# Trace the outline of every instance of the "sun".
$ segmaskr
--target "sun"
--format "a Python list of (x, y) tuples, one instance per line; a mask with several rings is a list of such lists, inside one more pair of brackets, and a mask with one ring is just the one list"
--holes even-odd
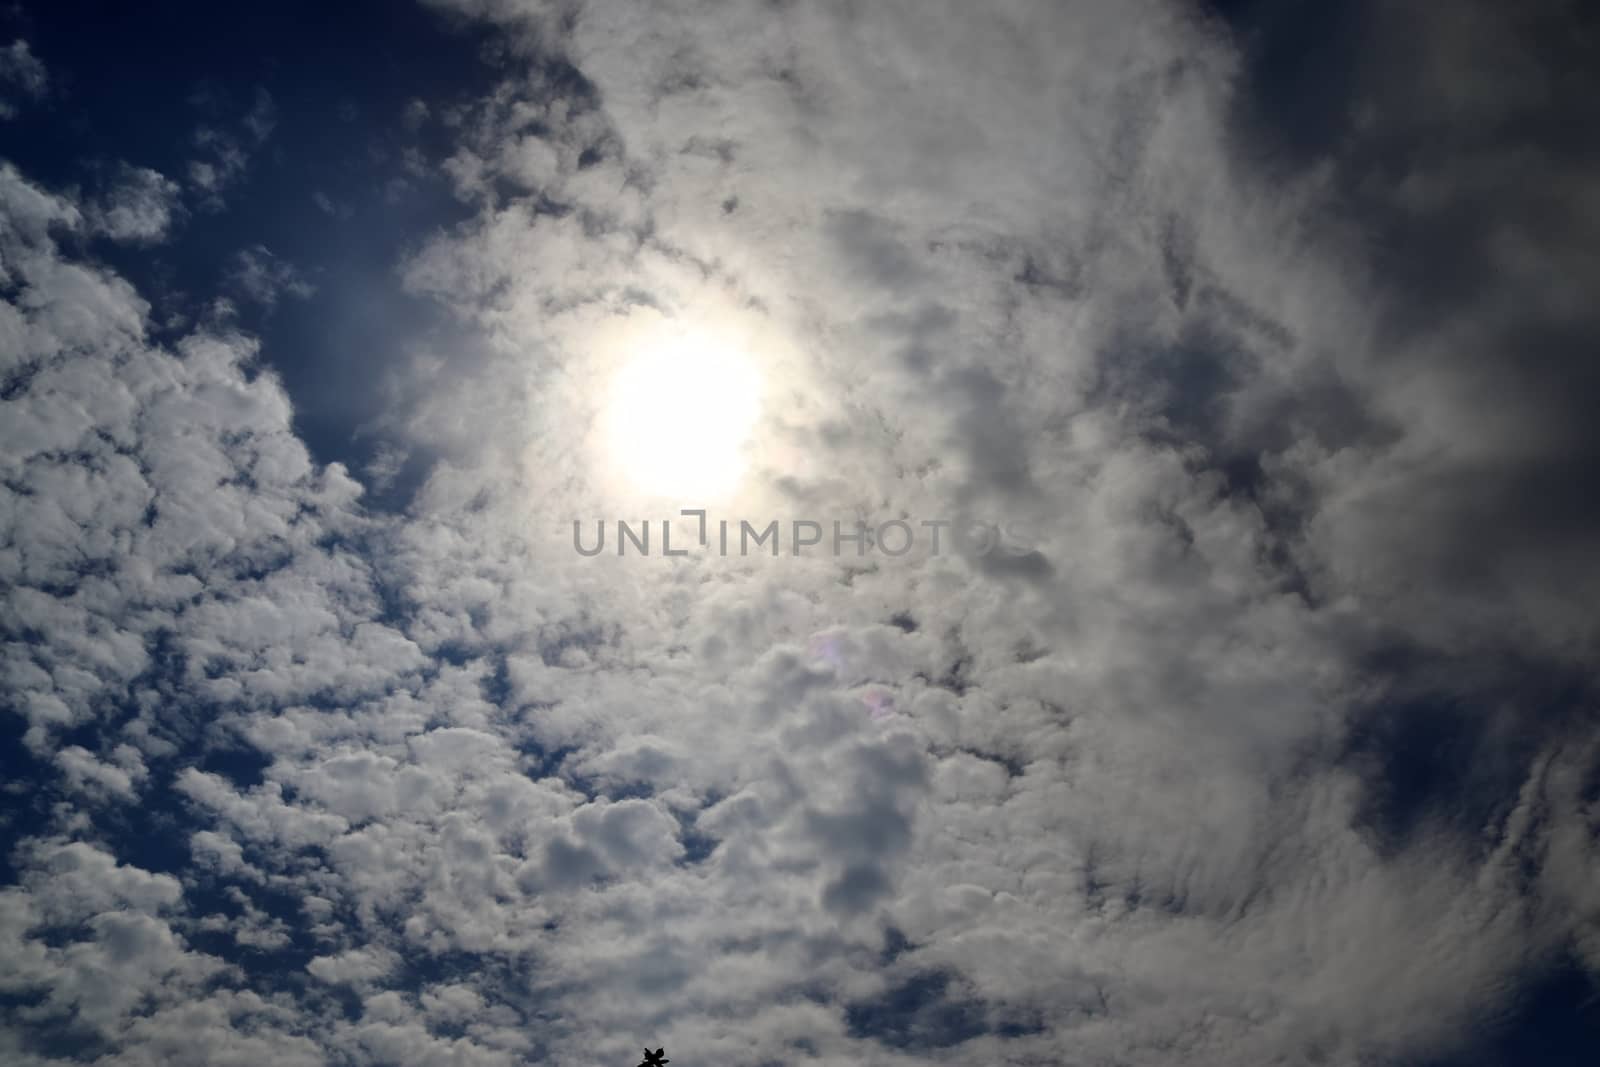
[(612, 381), (604, 415), (604, 434), (610, 466), (634, 492), (690, 506), (724, 500), (737, 486), (745, 470), (746, 447), (761, 409), (760, 375), (748, 357), (727, 341), (708, 332), (674, 330), (638, 340)]

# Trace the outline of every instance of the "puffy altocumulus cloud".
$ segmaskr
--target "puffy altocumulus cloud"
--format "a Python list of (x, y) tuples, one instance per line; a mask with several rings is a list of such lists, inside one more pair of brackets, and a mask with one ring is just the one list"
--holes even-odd
[[(1491, 660), (1590, 670), (1593, 634), (1579, 606), (1593, 576), (1571, 512), (1516, 510), (1516, 478), (1581, 446), (1582, 426), (1511, 396), (1488, 426), (1479, 402), (1535, 327), (1581, 325), (1582, 304), (1544, 286), (1546, 256), (1583, 267), (1582, 243), (1517, 200), (1504, 239), (1426, 293), (1442, 312), (1408, 318), (1333, 206), (1353, 187), (1432, 236), (1508, 182), (1517, 151), (1470, 143), (1477, 169), (1420, 154), (1395, 173), (1386, 141), (1538, 105), (1539, 92), (1462, 94), (1449, 74), (1480, 48), (1536, 48), (1518, 28), (1432, 35), (1423, 64), (1375, 55), (1361, 84), (1376, 102), (1431, 85), (1457, 108), (1369, 109), (1350, 154), (1286, 180), (1248, 165), (1231, 126), (1239, 57), (1220, 27), (1172, 4), (562, 5), (507, 2), (449, 5), (502, 23), (528, 67), (451, 122), (461, 136), (445, 170), (477, 218), (426, 243), (403, 267), (406, 284), (451, 306), (485, 341), (472, 358), (395, 369), (407, 435), (442, 458), (403, 516), (372, 516), (345, 471), (312, 463), (250, 338), (205, 331), (159, 346), (128, 283), (61, 250), (93, 213), (7, 169), (3, 196), (5, 682), (52, 784), (0, 902), (4, 992), (28, 998), (12, 1059), (51, 1062), (32, 1025), (124, 1062), (203, 1062), (622, 1063), (647, 1038), (686, 1062), (1349, 1062), (1449, 1050), (1528, 973), (1567, 949), (1595, 962), (1593, 746), (1574, 742), (1580, 722), (1536, 722)], [(621, 352), (671, 318), (739, 337), (765, 365), (770, 401), (733, 517), (1015, 517), (1034, 535), (1029, 556), (579, 558), (572, 519), (644, 517), (598, 461), (594, 413)], [(1382, 819), (1362, 737), (1419, 691), (1440, 692), (1521, 733), (1479, 825), (1431, 812), (1398, 830)], [(114, 830), (139, 809), (165, 811), (179, 858), (130, 863)], [(1546, 303), (1474, 300), (1473, 269), (1543, 293)], [(1572, 162), (1542, 143), (1524, 153), (1560, 175)], [(1554, 389), (1572, 372), (1554, 359), (1529, 381)]]
[[(83, 212), (7, 170), (0, 178), (9, 218), (0, 236), (16, 298), (5, 307), (7, 416), (0, 456), (6, 475), (6, 577), (19, 641), (8, 646), (8, 672), (31, 720), (33, 744), (97, 716), (100, 701), (129, 693), (125, 686), (164, 667), (151, 659), (157, 634), (173, 636), (196, 685), (234, 698), (259, 687), (278, 693), (320, 628), (341, 626), (336, 599), (352, 579), (340, 552), (299, 552), (355, 527), (350, 506), (361, 490), (338, 469), (316, 471), (288, 426), (289, 406), (274, 377), (253, 367), (254, 343), (238, 335), (184, 337), (174, 354), (148, 344), (145, 335), (146, 306), (127, 283), (97, 267), (60, 257), (50, 231), (83, 228)], [(181, 636), (172, 627), (176, 616), (191, 616), (204, 630)], [(220, 671), (230, 657), (252, 663), (252, 671)], [(364, 631), (354, 639), (378, 652), (383, 640)], [(211, 584), (219, 575), (242, 581), (235, 589)]]
[[(4, 666), (8, 711), (24, 719), (23, 740), (37, 759), (58, 772), (45, 794), (11, 795), (11, 825), (43, 828), (11, 853), (21, 881), (4, 891), (4, 987), (22, 1027), (5, 1038), (12, 1063), (49, 1059), (28, 1033), (68, 1035), (59, 1048), (91, 1056), (111, 1048), (127, 1062), (169, 1062), (178, 1050), (209, 1062), (240, 1062), (265, 1056), (317, 1063), (304, 1014), (289, 1001), (256, 995), (232, 961), (198, 948), (194, 941), (224, 917), (237, 938), (269, 946), (282, 937), (250, 901), (194, 903), (195, 882), (119, 860), (141, 838), (116, 832), (117, 820), (183, 795), (181, 763), (221, 738), (216, 711), (391, 690), (416, 673), (416, 646), (378, 621), (368, 567), (339, 539), (359, 539), (363, 519), (351, 508), (361, 489), (338, 468), (315, 469), (289, 427), (289, 407), (274, 377), (255, 364), (254, 344), (241, 336), (195, 334), (164, 350), (146, 335), (147, 306), (126, 282), (101, 267), (63, 254), (57, 242), (88, 230), (90, 210), (36, 186), (7, 165), (0, 173), (0, 246), (8, 298), (0, 317), (6, 411), (0, 438)], [(247, 866), (248, 859), (215, 830), (197, 832), (192, 871)], [(329, 660), (330, 644), (350, 646)]]
[(124, 164), (99, 203), (90, 210), (97, 230), (114, 240), (141, 243), (164, 241), (175, 222), (183, 216), (180, 186), (155, 170)]
[[(1578, 492), (1531, 512), (1517, 483), (1557, 457), (1575, 467), (1582, 423), (1514, 397), (1500, 410), (1497, 438), (1473, 431), (1472, 377), (1518, 375), (1520, 339), (1557, 320), (1516, 278), (1503, 303), (1518, 320), (1468, 301), (1462, 316), (1403, 322), (1389, 263), (1366, 258), (1354, 236), (1392, 223), (1376, 206), (1338, 211), (1346, 186), (1399, 204), (1420, 174), (1449, 189), (1450, 159), (1409, 160), (1412, 174), (1392, 175), (1382, 105), (1423, 76), (1448, 89), (1471, 64), (1472, 42), (1434, 25), (1392, 38), (1427, 41), (1429, 64), (1389, 53), (1386, 42), (1361, 83), (1367, 117), (1350, 155), (1286, 177), (1249, 165), (1230, 123), (1240, 61), (1218, 27), (1174, 5), (866, 8), (669, 5), (648, 18), (623, 5), (459, 5), (500, 21), (547, 54), (528, 77), (486, 104), (452, 165), (459, 190), (485, 204), (475, 231), (439, 239), (412, 262), (410, 281), (456, 305), (507, 354), (445, 386), (414, 424), (454, 458), (419, 507), (465, 508), (448, 539), (429, 533), (436, 582), (464, 597), (453, 615), (431, 616), (442, 643), (475, 634), (501, 645), (553, 600), (562, 519), (630, 513), (586, 456), (593, 398), (603, 388), (618, 338), (661, 310), (680, 319), (714, 318), (757, 339), (788, 404), (765, 423), (758, 483), (737, 502), (744, 513), (871, 517), (988, 512), (1030, 519), (1039, 555), (1025, 565), (882, 560), (841, 582), (838, 567), (784, 564), (649, 570), (614, 563), (622, 589), (584, 574), (588, 643), (572, 664), (570, 631), (534, 621), (559, 652), (512, 653), (512, 696), (536, 708), (543, 745), (589, 746), (580, 767), (603, 782), (647, 780), (713, 803), (696, 819), (720, 843), (703, 867), (738, 861), (740, 877), (808, 885), (790, 912), (797, 930), (863, 915), (866, 961), (806, 964), (807, 981), (833, 982), (847, 1010), (806, 1022), (802, 1048), (838, 1055), (877, 1025), (871, 998), (927, 994), (926, 1015), (977, 1021), (889, 1035), (925, 1051), (967, 1036), (993, 1044), (982, 1056), (1037, 1054), (1069, 1046), (1093, 1055), (1187, 1061), (1403, 1052), (1455, 1039), (1530, 959), (1561, 949), (1575, 927), (1555, 885), (1524, 886), (1507, 857), (1548, 847), (1541, 819), (1399, 834), (1376, 814), (1370, 768), (1348, 756), (1376, 712), (1417, 687), (1461, 697), (1486, 681), (1448, 677), (1450, 656), (1523, 656), (1563, 672), (1592, 667), (1591, 557)], [(861, 687), (887, 687), (902, 715), (871, 744), (914, 737), (923, 765), (894, 790), (837, 763), (867, 722)], [(1523, 723), (1525, 752), (1556, 751), (1574, 725), (1538, 721), (1523, 693), (1481, 718)], [(507, 557), (480, 583), (491, 558), (466, 563), (477, 532), (503, 510)], [(1482, 43), (1533, 52), (1543, 30), (1505, 27), (1485, 7)], [(818, 632), (868, 650), (860, 662), (812, 662)], [(867, 948), (886, 926), (912, 944), (887, 968)], [(604, 679), (655, 645), (650, 682)], [(792, 997), (781, 980), (750, 999), (777, 1020)], [(759, 1055), (787, 1055), (788, 1033), (756, 1024)], [(1581, 367), (1554, 357), (1536, 378), (1571, 386)], [(693, 1005), (672, 1004), (680, 1042), (696, 1047)], [(546, 552), (537, 583), (526, 580), (516, 556)], [(1429, 666), (1409, 675), (1383, 663), (1396, 650)], [(1561, 243), (1554, 256), (1582, 256), (1585, 242)]]

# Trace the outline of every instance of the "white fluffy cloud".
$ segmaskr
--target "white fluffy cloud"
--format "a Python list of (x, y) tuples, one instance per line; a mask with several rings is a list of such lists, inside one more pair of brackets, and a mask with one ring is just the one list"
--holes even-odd
[[(786, 341), (771, 369), (797, 402), (765, 427), (796, 444), (738, 504), (749, 514), (936, 516), (977, 510), (1027, 517), (1044, 534), (1029, 565), (884, 562), (848, 577), (829, 566), (615, 568), (624, 593), (581, 578), (598, 645), (576, 665), (513, 658), (512, 680), (544, 744), (603, 749), (582, 766), (717, 799), (696, 821), (720, 842), (707, 865), (748, 881), (765, 914), (852, 932), (857, 914), (901, 931), (914, 945), (890, 968), (809, 962), (847, 1005), (940, 974), (943, 993), (889, 1043), (944, 1048), (964, 1034), (929, 1019), (970, 1014), (987, 1059), (1078, 1052), (1137, 1063), (1402, 1054), (1450, 1045), (1532, 951), (1559, 950), (1572, 927), (1470, 839), (1429, 835), (1393, 855), (1369, 827), (1369, 788), (1343, 759), (1351, 731), (1385, 678), (1362, 667), (1365, 650), (1395, 636), (1455, 651), (1506, 639), (1527, 654), (1567, 660), (1589, 639), (1573, 627), (1582, 597), (1528, 570), (1514, 576), (1515, 598), (1433, 574), (1413, 593), (1400, 577), (1415, 552), (1401, 529), (1377, 527), (1351, 494), (1446, 490), (1451, 472), (1415, 461), (1454, 400), (1430, 398), (1434, 419), (1400, 422), (1383, 354), (1435, 343), (1397, 335), (1369, 308), (1371, 279), (1329, 221), (1324, 178), (1276, 188), (1230, 153), (1228, 88), (1238, 60), (1215, 26), (1173, 7), (771, 9), (675, 4), (644, 17), (624, 5), (460, 5), (560, 52), (592, 88), (551, 104), (538, 73), (490, 104), (451, 173), (486, 205), (477, 232), (441, 238), (412, 263), (412, 286), (452, 302), (498, 340), (505, 360), (469, 375), (418, 420), (417, 431), (463, 458), (435, 478), (427, 503), (441, 509), (493, 499), (539, 563), (541, 596), (515, 582), (515, 558), (493, 563), (502, 595), (467, 580), (457, 552), (440, 578), (467, 599), (439, 634), (483, 633), (502, 645), (570, 565), (547, 517), (556, 498), (578, 517), (617, 505), (583, 455), (584, 400), (605, 380), (607, 324), (621, 317), (751, 315)], [(886, 685), (902, 713), (873, 744), (915, 737), (923, 769), (891, 791), (837, 763), (868, 727), (857, 693)], [(782, 979), (751, 997), (753, 1057), (795, 1055), (776, 1019), (791, 994)], [(719, 987), (700, 1002), (668, 1001), (678, 1040), (703, 1056), (728, 1052), (688, 1022), (738, 995)], [(872, 1028), (847, 1011), (806, 1025), (816, 1055), (844, 1055)], [(817, 633), (869, 651), (858, 665), (807, 662)], [(1258, 497), (1239, 491), (1227, 462), (1249, 449), (1268, 475)], [(635, 697), (602, 676), (644, 658), (654, 679)], [(497, 175), (567, 209), (494, 202)], [(780, 905), (758, 895), (771, 880), (808, 889)], [(484, 415), (465, 436), (444, 413), (458, 405)], [(476, 509), (455, 530), (465, 541), (492, 521)], [(923, 628), (909, 636), (882, 625), (901, 612)], [(1309, 525), (1286, 542), (1283, 513)]]
[(154, 243), (165, 239), (174, 223), (182, 215), (180, 186), (153, 169), (124, 165), (102, 200), (92, 211), (95, 228), (114, 240), (139, 243)]

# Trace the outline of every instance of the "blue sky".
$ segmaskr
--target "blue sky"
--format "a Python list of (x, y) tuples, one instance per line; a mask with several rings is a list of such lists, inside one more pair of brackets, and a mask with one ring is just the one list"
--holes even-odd
[[(419, 4), (13, 4), (0, 21), (0, 1054), (6, 1063), (622, 1064), (662, 1044), (676, 1064), (1352, 1063), (1438, 1067), (1591, 1063), (1600, 1039), (1600, 745), (1596, 724), (1595, 310), (1596, 22), (1579, 5), (1220, 3), (629, 3), (618, 0), (434, 0)], [(696, 541), (679, 508), (783, 531), (778, 552), (617, 555), (619, 520)], [(791, 546), (794, 520), (879, 530), (866, 551)], [(573, 525), (613, 524), (605, 553), (574, 552)], [(998, 548), (956, 534), (976, 521), (1009, 531)], [(886, 522), (916, 531), (905, 554), (887, 551)]]

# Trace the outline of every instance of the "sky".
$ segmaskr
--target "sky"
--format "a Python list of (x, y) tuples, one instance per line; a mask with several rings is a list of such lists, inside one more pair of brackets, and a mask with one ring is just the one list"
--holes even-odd
[(1600, 247), (1600, 17), (1581, 1), (1297, 0), (450, 0), (121, 5), (57, 0), (0, 9), (0, 1058), (5, 1064), (624, 1067), (660, 1046), (676, 1065), (985, 1065), (1513, 1067), (1594, 1064), (1600, 1045), (1600, 501), (1596, 494)]

